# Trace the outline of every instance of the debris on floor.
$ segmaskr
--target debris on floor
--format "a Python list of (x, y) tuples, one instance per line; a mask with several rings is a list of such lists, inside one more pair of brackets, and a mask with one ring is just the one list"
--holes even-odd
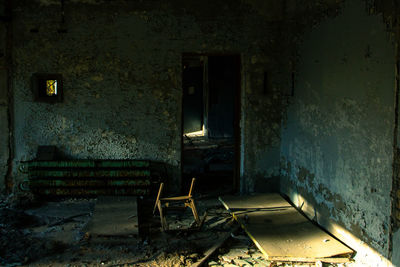
[(336, 263), (343, 263), (350, 262), (354, 251), (310, 221), (280, 195), (276, 193), (264, 194), (246, 196), (225, 196), (218, 199), (240, 224), (265, 257), (271, 260), (279, 261), (308, 262), (317, 262), (322, 261)]
[[(272, 262), (266, 260), (262, 254), (216, 198), (196, 199), (197, 209), (204, 220), (201, 228), (190, 228), (194, 221), (193, 215), (190, 209), (175, 211), (167, 214), (169, 222), (169, 230), (163, 233), (158, 215), (152, 216), (152, 208), (155, 199), (138, 199), (137, 206), (139, 229), (139, 234), (111, 235), (95, 235), (90, 233), (91, 225), (97, 199), (69, 199), (47, 202), (41, 202), (29, 201), (17, 204), (11, 199), (2, 198), (0, 202), (0, 266), (111, 266), (115, 267), (122, 266), (254, 266), (322, 266), (310, 263)], [(328, 265), (323, 266), (348, 266), (346, 265)]]
[(232, 236), (219, 250), (210, 260), (206, 266), (211, 266), (216, 267), (221, 266), (225, 267), (242, 266), (248, 266), (261, 267), (265, 266), (278, 267), (317, 267), (321, 266), (328, 267), (340, 267), (349, 266), (351, 265), (335, 264), (320, 263), (294, 262), (288, 262), (270, 261), (266, 260), (262, 253), (260, 252), (251, 240), (242, 229), (237, 234)]

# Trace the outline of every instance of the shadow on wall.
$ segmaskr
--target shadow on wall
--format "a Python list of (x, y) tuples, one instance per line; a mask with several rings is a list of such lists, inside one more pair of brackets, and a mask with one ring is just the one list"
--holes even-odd
[(258, 176), (256, 177), (255, 178), (254, 187), (255, 193), (278, 193), (280, 190), (280, 176), (276, 176), (265, 178), (267, 177), (262, 176)]

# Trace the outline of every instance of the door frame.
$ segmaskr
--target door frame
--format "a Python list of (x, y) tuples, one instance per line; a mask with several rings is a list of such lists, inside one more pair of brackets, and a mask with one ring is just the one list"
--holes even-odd
[[(181, 56), (181, 123), (180, 140), (181, 145), (180, 170), (181, 182), (180, 187), (182, 187), (183, 175), (183, 162), (184, 140), (183, 136), (184, 132), (184, 113), (183, 106), (184, 108), (183, 87), (183, 64), (185, 56), (203, 56), (207, 57), (214, 56), (230, 56), (235, 57), (235, 61), (238, 67), (238, 72), (235, 78), (236, 80), (237, 88), (235, 88), (234, 115), (234, 158), (233, 179), (232, 183), (233, 187), (233, 193), (239, 192), (240, 187), (241, 159), (241, 131), (240, 127), (241, 117), (241, 108), (242, 98), (241, 100), (242, 92), (242, 74), (241, 53), (182, 53)], [(204, 112), (208, 112), (205, 109)]]

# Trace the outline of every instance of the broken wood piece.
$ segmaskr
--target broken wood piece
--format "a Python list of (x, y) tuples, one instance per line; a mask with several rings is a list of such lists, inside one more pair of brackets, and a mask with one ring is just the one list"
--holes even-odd
[(200, 219), (200, 224), (197, 223), (196, 220), (193, 221), (190, 227), (191, 228), (201, 229), (201, 227), (202, 227), (207, 216), (207, 211), (205, 211), (201, 220)]
[(219, 248), (231, 237), (231, 233), (236, 232), (240, 227), (238, 224), (237, 226), (233, 228), (230, 232), (223, 234), (223, 236), (218, 239), (214, 245), (205, 252), (205, 256), (197, 262), (191, 265), (193, 267), (198, 267), (202, 266), (213, 253)]
[(206, 219), (208, 214), (207, 215), (207, 211), (205, 211), (203, 215), (203, 218), (201, 220), (199, 225), (198, 226), (199, 229), (201, 229)]
[(227, 221), (228, 221), (232, 219), (232, 217), (227, 217), (229, 218), (224, 218), (219, 220), (215, 222), (208, 226), (210, 227), (207, 228), (212, 229), (222, 224), (227, 223)]

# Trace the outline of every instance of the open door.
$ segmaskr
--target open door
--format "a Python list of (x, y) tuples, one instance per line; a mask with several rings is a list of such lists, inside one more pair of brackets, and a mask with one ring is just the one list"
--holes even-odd
[(240, 55), (192, 55), (184, 54), (182, 64), (183, 113), (182, 118), (182, 136), (183, 140), (182, 151), (182, 186), (186, 187), (192, 177), (197, 177), (197, 190), (204, 194), (236, 191), (238, 187), (239, 153), (239, 138), (240, 82)]

